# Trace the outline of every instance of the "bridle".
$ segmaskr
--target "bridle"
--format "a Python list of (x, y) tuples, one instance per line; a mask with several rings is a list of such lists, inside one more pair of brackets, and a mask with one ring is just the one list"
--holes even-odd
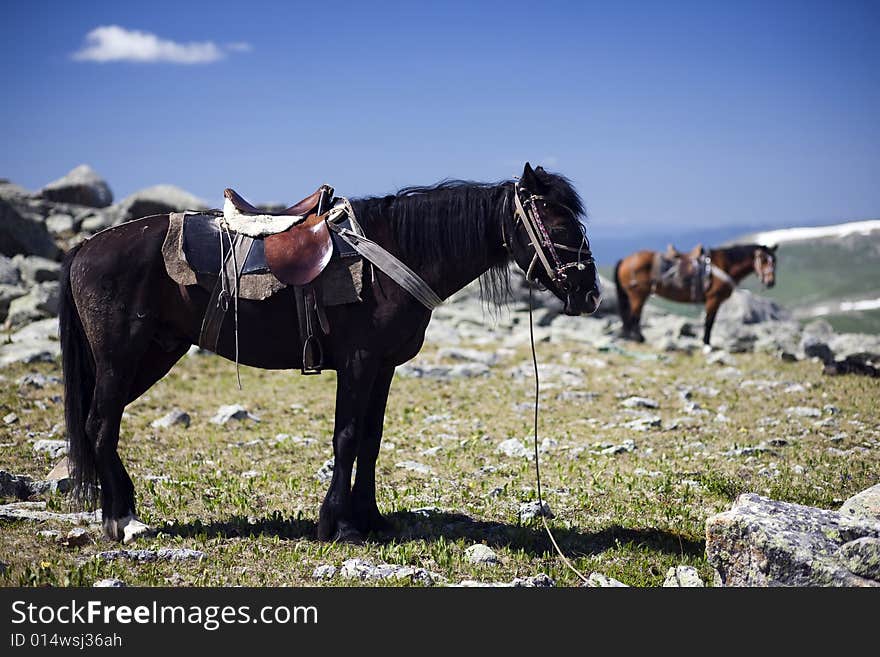
[[(571, 290), (571, 283), (568, 278), (568, 270), (573, 269), (583, 271), (588, 265), (595, 264), (584, 227), (578, 221), (583, 239), (577, 249), (552, 240), (538, 208), (537, 202), (552, 203), (568, 211), (576, 221), (576, 213), (565, 205), (548, 199), (541, 195), (532, 194), (517, 181), (514, 185), (514, 229), (521, 221), (526, 231), (530, 246), (536, 250), (526, 273), (527, 281), (537, 281), (533, 274), (538, 262), (542, 265), (550, 280), (564, 292)], [(559, 255), (558, 251), (567, 251), (577, 253), (577, 258), (574, 262), (563, 263)], [(506, 247), (510, 250), (506, 237), (503, 236)]]
[[(753, 267), (756, 273), (759, 277), (763, 285), (767, 286), (767, 277), (775, 271), (773, 256), (768, 254), (760, 249), (756, 249), (753, 259)], [(765, 254), (767, 257), (767, 266), (765, 269)]]

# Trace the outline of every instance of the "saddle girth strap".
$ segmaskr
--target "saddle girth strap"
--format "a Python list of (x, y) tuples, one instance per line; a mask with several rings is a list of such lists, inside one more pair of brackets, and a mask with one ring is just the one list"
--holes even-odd
[(229, 307), (228, 289), (232, 288), (232, 293), (237, 296), (240, 271), (236, 271), (236, 267), (243, 267), (253, 245), (254, 239), (241, 234), (236, 234), (232, 242), (230, 250), (226, 257), (218, 274), (217, 280), (210, 297), (202, 324), (198, 343), (200, 347), (216, 353), (221, 328)]

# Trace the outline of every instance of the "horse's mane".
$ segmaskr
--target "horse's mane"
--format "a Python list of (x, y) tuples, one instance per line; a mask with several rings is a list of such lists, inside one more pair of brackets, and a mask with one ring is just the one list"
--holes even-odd
[(717, 252), (723, 252), (728, 258), (730, 263), (733, 264), (741, 262), (752, 256), (756, 250), (761, 249), (766, 250), (766, 247), (753, 243), (748, 244), (738, 244), (726, 247), (715, 248), (710, 250), (710, 254)]
[[(460, 180), (445, 180), (433, 185), (405, 187), (392, 196), (360, 198), (352, 202), (356, 216), (369, 237), (371, 227), (382, 221), (387, 221), (398, 245), (412, 266), (453, 257), (458, 260), (484, 258), (488, 249), (502, 249), (502, 244), (492, 242), (498, 239), (503, 222), (512, 217), (512, 182), (484, 183)], [(560, 175), (548, 173), (540, 169), (535, 173), (548, 189), (543, 194), (550, 199), (568, 207), (580, 217), (584, 215), (583, 203), (568, 179)], [(497, 305), (507, 299), (510, 288), (508, 258), (503, 257), (480, 278), (481, 298)]]

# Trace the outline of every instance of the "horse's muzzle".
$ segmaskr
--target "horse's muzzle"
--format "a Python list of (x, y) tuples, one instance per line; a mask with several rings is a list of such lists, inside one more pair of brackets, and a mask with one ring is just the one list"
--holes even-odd
[(583, 297), (569, 293), (566, 296), (563, 312), (567, 315), (573, 316), (584, 315), (590, 315), (596, 312), (601, 302), (602, 296), (599, 287), (595, 287)]

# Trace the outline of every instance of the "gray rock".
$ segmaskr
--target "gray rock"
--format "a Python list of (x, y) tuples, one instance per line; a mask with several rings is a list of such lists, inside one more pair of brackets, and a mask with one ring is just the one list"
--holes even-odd
[(497, 565), (500, 561), (496, 553), (491, 548), (484, 544), (475, 544), (465, 550), (465, 555), (468, 561), (473, 564), (484, 565)]
[(629, 586), (615, 579), (598, 572), (593, 572), (588, 576), (587, 581), (583, 586), (592, 587), (627, 587)]
[(126, 583), (121, 580), (116, 578), (107, 578), (95, 581), (92, 587), (99, 588), (119, 588), (126, 587)]
[(7, 200), (0, 199), (0, 254), (11, 256), (18, 254), (39, 255), (47, 258), (54, 259), (60, 255), (60, 250), (55, 244), (45, 225), (39, 216), (26, 211), (22, 208), (13, 204)]
[(540, 516), (551, 518), (555, 517), (548, 503), (544, 500), (543, 505), (536, 500), (520, 504), (518, 513), (520, 522), (530, 521)]
[(142, 549), (116, 550), (104, 551), (97, 554), (96, 558), (107, 561), (124, 560), (143, 562), (168, 561), (175, 562), (179, 561), (202, 560), (207, 556), (205, 552), (186, 548), (162, 548), (158, 550)]
[(113, 195), (107, 183), (88, 165), (83, 164), (76, 167), (63, 177), (48, 184), (40, 191), (40, 197), (53, 201), (99, 208), (109, 206), (113, 200)]
[(437, 581), (445, 580), (442, 576), (418, 567), (387, 564), (382, 563), (375, 565), (365, 560), (353, 558), (344, 561), (339, 571), (340, 576), (347, 579), (374, 580), (408, 580), (413, 583), (417, 583), (430, 586)]
[(20, 387), (29, 387), (37, 389), (43, 389), (48, 385), (61, 383), (61, 378), (53, 376), (48, 377), (38, 372), (31, 372), (33, 373), (26, 374), (19, 378), (17, 382)]
[(57, 315), (59, 303), (59, 286), (57, 282), (45, 282), (34, 286), (26, 295), (13, 299), (9, 305), (6, 321), (6, 325), (13, 330), (20, 328), (34, 321)]
[(14, 498), (22, 500), (26, 500), (31, 496), (32, 492), (31, 486), (32, 482), (31, 478), (25, 475), (15, 475), (0, 469), (0, 497), (5, 498)]
[(56, 341), (41, 341), (12, 343), (0, 345), (0, 368), (18, 362), (26, 363), (45, 362), (51, 362), (60, 355), (60, 344)]
[(598, 451), (599, 454), (606, 455), (614, 455), (636, 451), (636, 445), (634, 440), (630, 439), (626, 439), (621, 444), (611, 445)]
[(116, 224), (152, 215), (189, 210), (203, 210), (209, 208), (209, 203), (173, 185), (162, 184), (140, 190), (129, 196), (112, 208), (114, 214), (113, 223)]
[(795, 407), (790, 407), (786, 408), (786, 415), (794, 417), (817, 418), (822, 415), (821, 411), (817, 408), (797, 406)]
[(488, 366), (494, 365), (498, 361), (498, 357), (495, 353), (491, 352), (480, 351), (475, 349), (469, 349), (448, 347), (438, 350), (438, 357), (471, 362), (481, 363)]
[(19, 420), (18, 416), (14, 413), (10, 412), (2, 418), (3, 424), (8, 425), (14, 424)]
[(516, 458), (522, 458), (533, 459), (534, 455), (532, 451), (525, 447), (519, 439), (511, 438), (502, 442), (497, 446), (496, 451), (500, 452), (509, 457)]
[(463, 378), (471, 378), (481, 376), (488, 376), (490, 372), (490, 367), (482, 363), (465, 363), (451, 366), (420, 363), (407, 363), (397, 368), (397, 374), (404, 377), (437, 379), (438, 380), (449, 380)]
[(213, 424), (223, 425), (232, 420), (242, 421), (247, 420), (258, 422), (261, 420), (258, 417), (253, 415), (242, 406), (238, 404), (221, 406), (216, 413), (210, 420)]
[(94, 541), (87, 529), (82, 527), (75, 527), (68, 532), (64, 540), (65, 544), (70, 547), (81, 547), (93, 543)]
[(19, 254), (13, 257), (12, 261), (18, 269), (24, 282), (29, 285), (51, 281), (58, 281), (60, 273), (60, 263), (40, 256), (33, 255), (27, 256)]
[(679, 566), (669, 568), (662, 587), (704, 587), (705, 585), (695, 568), (691, 566)]
[(880, 539), (880, 522), (872, 522), (831, 511), (776, 501), (750, 493), (738, 496), (731, 510), (708, 518), (706, 526), (706, 552), (708, 560), (718, 571), (724, 586), (880, 586), (880, 581), (859, 574), (871, 569), (869, 563), (852, 563), (862, 553), (861, 548), (851, 547), (841, 551), (841, 547), (861, 538)]
[(407, 460), (395, 464), (395, 467), (408, 470), (414, 472), (421, 474), (431, 474), (435, 471), (429, 466), (415, 461)]
[(622, 406), (629, 408), (644, 408), (655, 409), (659, 408), (659, 404), (655, 400), (648, 398), (635, 396), (631, 396), (620, 402)]
[(10, 285), (0, 284), (0, 322), (5, 321), (8, 314), (10, 304), (16, 299), (26, 295), (29, 291), (24, 285), (20, 284)]
[(0, 518), (12, 520), (30, 520), (38, 522), (55, 521), (75, 524), (96, 523), (101, 523), (101, 511), (72, 513), (60, 513), (45, 511), (46, 502), (18, 502), (0, 506)]
[(875, 581), (880, 585), (880, 538), (863, 537), (844, 544), (839, 549), (840, 558), (849, 571), (862, 577)]
[(537, 575), (528, 577), (519, 577), (515, 578), (510, 582), (510, 586), (516, 588), (547, 588), (555, 586), (555, 582), (550, 576), (543, 573)]
[(623, 426), (631, 430), (638, 431), (646, 431), (653, 429), (660, 428), (662, 425), (662, 419), (658, 416), (646, 416), (624, 423)]
[(164, 416), (153, 421), (150, 426), (153, 428), (169, 428), (175, 425), (182, 425), (185, 429), (190, 426), (191, 419), (189, 414), (178, 408), (174, 408)]
[(33, 450), (38, 453), (43, 452), (47, 453), (51, 458), (58, 458), (67, 454), (67, 444), (66, 440), (48, 439), (40, 439), (35, 442), (33, 446)]
[(840, 508), (839, 512), (844, 515), (876, 522), (880, 522), (880, 483), (873, 486), (847, 499)]
[(334, 459), (330, 458), (324, 462), (315, 475), (317, 479), (323, 483), (329, 482), (332, 478), (334, 466)]
[(337, 574), (337, 569), (334, 565), (324, 564), (315, 567), (312, 574), (312, 578), (318, 580), (328, 580), (333, 578)]
[(27, 190), (20, 186), (15, 184), (4, 178), (0, 178), (0, 198), (18, 199), (18, 200), (32, 197), (33, 195)]
[(744, 289), (737, 289), (719, 308), (716, 318), (717, 323), (753, 324), (771, 321), (783, 321), (792, 319), (791, 313), (781, 305), (770, 299), (756, 295)]
[(0, 285), (9, 285), (13, 286), (18, 284), (21, 280), (21, 275), (19, 270), (13, 259), (4, 255), (0, 255)]
[(71, 235), (75, 232), (76, 224), (72, 215), (64, 213), (58, 213), (47, 216), (45, 223), (47, 229), (54, 237)]
[(60, 532), (56, 530), (42, 530), (37, 532), (37, 536), (41, 539), (47, 541), (54, 542), (58, 542), (62, 541)]

